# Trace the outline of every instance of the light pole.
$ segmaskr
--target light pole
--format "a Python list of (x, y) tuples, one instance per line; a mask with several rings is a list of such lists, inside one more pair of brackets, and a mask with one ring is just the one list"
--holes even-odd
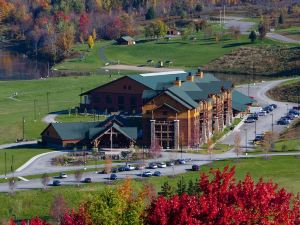
[(23, 115), (22, 120), (22, 141), (24, 141), (25, 137), (25, 118)]
[(256, 119), (255, 121), (255, 138), (257, 134), (257, 133), (256, 126), (257, 128), (256, 123)]
[(36, 117), (36, 101), (38, 100), (34, 99), (34, 121), (35, 123), (37, 118)]
[(273, 134), (273, 129), (274, 125), (273, 120), (273, 114), (274, 113), (270, 114), (272, 117), (272, 125), (271, 123), (272, 128), (272, 132)]
[(248, 151), (247, 146), (248, 148), (247, 143), (248, 145), (247, 138), (247, 129), (244, 129), (245, 133), (245, 139), (246, 153), (246, 157), (248, 153)]

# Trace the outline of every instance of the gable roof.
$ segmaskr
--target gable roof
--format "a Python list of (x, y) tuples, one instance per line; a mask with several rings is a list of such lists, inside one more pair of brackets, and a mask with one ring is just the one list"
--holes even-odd
[(247, 105), (249, 105), (256, 101), (253, 99), (242, 93), (238, 91), (234, 90), (232, 93), (232, 108), (237, 111), (245, 111), (247, 109)]
[(128, 36), (123, 36), (119, 38), (122, 39), (126, 41), (135, 41), (132, 37)]

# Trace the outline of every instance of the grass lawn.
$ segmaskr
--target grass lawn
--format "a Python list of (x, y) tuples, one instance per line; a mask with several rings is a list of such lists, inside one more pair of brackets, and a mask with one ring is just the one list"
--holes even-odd
[[(138, 65), (145, 65), (147, 60), (152, 59), (156, 63), (161, 60), (164, 61), (169, 60), (173, 62), (173, 66), (175, 67), (194, 68), (200, 65), (204, 65), (221, 56), (232, 51), (232, 50), (242, 46), (251, 45), (247, 36), (243, 36), (238, 40), (227, 38), (219, 43), (216, 43), (213, 38), (205, 39), (202, 33), (197, 35), (197, 40), (187, 40), (175, 39), (167, 41), (167, 40), (152, 41), (139, 43), (133, 46), (125, 46), (111, 45), (105, 49), (105, 53), (108, 58), (113, 61), (120, 61), (121, 64)], [(272, 44), (276, 42), (266, 39), (262, 43), (259, 41), (253, 45), (268, 44)]]
[(64, 60), (62, 63), (58, 64), (54, 67), (52, 69), (63, 71), (67, 71), (86, 72), (95, 72), (102, 67), (103, 67), (105, 62), (100, 59), (99, 54), (99, 49), (104, 46), (109, 44), (112, 42), (106, 41), (102, 41), (102, 40), (95, 43), (93, 49), (88, 49), (87, 44), (79, 44), (79, 43), (74, 46), (73, 51), (78, 53), (80, 54), (76, 57), (69, 59)]
[(289, 37), (296, 40), (300, 40), (300, 27), (291, 27), (289, 28), (276, 30), (276, 33), (280, 33), (281, 34)]
[[(107, 82), (111, 81), (119, 76), (114, 74), (111, 79), (108, 75), (92, 75), (90, 76), (67, 77), (51, 78), (43, 80), (0, 81), (0, 144), (5, 143), (14, 142), (18, 139), (22, 139), (22, 117), (25, 116), (25, 139), (35, 139), (40, 137), (40, 132), (47, 126), (42, 122), (42, 118), (47, 114), (47, 92), (49, 92), (49, 110), (52, 112), (69, 109), (79, 104), (80, 99), (79, 95), (81, 91), (85, 91)], [(36, 100), (36, 122), (34, 122), (34, 100)], [(19, 95), (15, 98), (10, 98), (15, 91)]]
[[(280, 140), (276, 142), (274, 146), (274, 150), (270, 152), (299, 152), (300, 154), (300, 139), (290, 139), (288, 140)], [(262, 147), (258, 145), (257, 147), (256, 145), (256, 149), (255, 151), (251, 151), (250, 154), (264, 153)]]
[(5, 172), (5, 153), (6, 151), (7, 163), (7, 173), (11, 173), (12, 157), (13, 155), (13, 169), (15, 170), (21, 166), (33, 157), (39, 154), (40, 154), (51, 151), (51, 149), (43, 148), (15, 148), (11, 149), (6, 149), (0, 150), (0, 174), (4, 174)]
[[(94, 183), (89, 185), (82, 185), (81, 188), (65, 186), (57, 188), (52, 188), (48, 191), (34, 190), (18, 192), (13, 196), (3, 193), (0, 194), (0, 203), (1, 201), (0, 214), (0, 218), (6, 218), (10, 215), (15, 214), (17, 219), (24, 218), (28, 218), (34, 216), (39, 215), (46, 219), (49, 218), (49, 208), (55, 195), (61, 194), (64, 196), (70, 207), (77, 206), (79, 202), (83, 200), (89, 193), (97, 194), (106, 185), (98, 183)], [(218, 168), (223, 168), (225, 165), (236, 166), (236, 176), (238, 180), (243, 178), (248, 171), (256, 181), (261, 177), (267, 180), (271, 179), (282, 187), (286, 187), (288, 191), (296, 193), (300, 190), (300, 169), (299, 164), (300, 158), (289, 156), (286, 157), (273, 157), (269, 160), (265, 160), (261, 158), (255, 158), (241, 159), (237, 162), (230, 160), (218, 161), (213, 164), (213, 167)], [(155, 177), (143, 179), (145, 183), (149, 181), (159, 192), (162, 184), (167, 181), (175, 187), (177, 182), (182, 176), (184, 180), (188, 182), (189, 179), (194, 179), (199, 178), (199, 172), (189, 172), (182, 175), (179, 175), (174, 178), (164, 177)], [(133, 186), (136, 188), (140, 188), (143, 182), (138, 179), (133, 180)], [(205, 172), (209, 171), (209, 166), (202, 166), (200, 171)]]

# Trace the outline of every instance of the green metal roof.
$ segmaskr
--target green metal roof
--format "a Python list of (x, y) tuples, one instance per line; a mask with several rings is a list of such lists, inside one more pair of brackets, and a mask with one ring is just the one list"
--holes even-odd
[(127, 41), (134, 41), (134, 39), (132, 37), (128, 36), (122, 36), (121, 39), (123, 39)]
[(54, 128), (62, 140), (81, 140), (85, 138), (87, 132), (90, 128), (95, 127), (101, 123), (98, 122), (73, 122), (69, 123), (52, 123), (53, 128)]
[(249, 97), (238, 91), (234, 90), (232, 93), (232, 107), (234, 110), (241, 111), (245, 111), (247, 109), (247, 105), (251, 104), (256, 101), (255, 100)]

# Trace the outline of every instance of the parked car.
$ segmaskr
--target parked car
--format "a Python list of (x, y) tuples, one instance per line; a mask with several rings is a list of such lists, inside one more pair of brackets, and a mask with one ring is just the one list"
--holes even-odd
[(61, 172), (59, 176), (59, 178), (67, 178), (68, 177), (66, 173)]
[(57, 180), (53, 180), (53, 186), (61, 186), (61, 181)]
[(85, 183), (92, 183), (92, 179), (90, 178), (86, 178), (82, 181)]
[(296, 119), (294, 118), (296, 117), (292, 114), (287, 114), (285, 117), (289, 119), (290, 120)]
[(161, 163), (157, 163), (158, 168), (166, 168), (166, 164), (163, 162), (159, 162)]
[(135, 167), (131, 165), (127, 165), (126, 167), (125, 165), (125, 171), (128, 171), (135, 170)]
[(280, 119), (285, 120), (289, 123), (291, 122), (291, 119), (289, 117), (283, 116), (285, 117), (281, 117)]
[(287, 120), (281, 119), (277, 121), (277, 125), (288, 125), (289, 123), (289, 121)]
[(186, 161), (183, 159), (179, 159), (177, 160), (178, 164), (186, 164)]
[(300, 106), (293, 106), (293, 109), (296, 110), (300, 111)]
[(99, 174), (108, 174), (108, 171), (105, 169), (102, 170), (97, 172)]
[(248, 117), (245, 121), (245, 123), (254, 123), (255, 121), (256, 120), (252, 117)]
[(116, 180), (117, 178), (117, 174), (113, 173), (111, 174), (109, 179), (112, 180)]
[(192, 171), (199, 171), (200, 168), (199, 165), (192, 165)]
[(249, 116), (253, 118), (256, 120), (258, 120), (259, 117), (258, 114), (254, 113)]
[(267, 114), (267, 112), (266, 111), (262, 111), (257, 114), (260, 116), (266, 116)]
[(112, 168), (111, 173), (117, 173), (118, 172), (118, 168)]
[(298, 110), (292, 109), (288, 111), (290, 112), (289, 113), (293, 114), (297, 116), (299, 116), (300, 114), (300, 112)]
[(267, 111), (265, 112), (269, 113), (273, 110), (271, 108), (267, 106), (268, 107), (264, 107), (263, 110), (263, 111)]
[(152, 176), (152, 172), (150, 171), (147, 171), (143, 172), (142, 176), (144, 177), (148, 177)]
[(150, 169), (157, 169), (158, 167), (156, 163), (150, 163), (149, 166)]
[(173, 161), (169, 161), (165, 163), (167, 164), (165, 165), (170, 166), (174, 166), (174, 162)]
[(122, 167), (118, 167), (118, 171), (121, 172), (125, 171), (126, 166), (125, 168), (125, 166), (120, 166)]
[(140, 165), (137, 165), (135, 169), (138, 170), (142, 170), (146, 168), (147, 167), (143, 164), (138, 164)]
[(275, 104), (270, 104), (269, 106), (273, 107), (275, 110), (278, 106)]
[(153, 176), (161, 176), (161, 172), (159, 171), (155, 171), (153, 174)]
[(264, 140), (264, 136), (262, 135), (258, 135), (254, 138), (253, 143), (254, 144), (258, 145), (262, 144), (263, 140)]

